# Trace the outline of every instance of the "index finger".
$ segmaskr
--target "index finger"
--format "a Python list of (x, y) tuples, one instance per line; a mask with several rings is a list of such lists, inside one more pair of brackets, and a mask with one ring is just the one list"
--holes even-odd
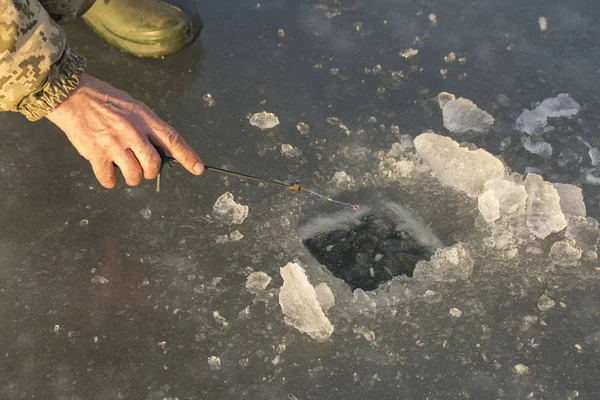
[(198, 175), (202, 174), (204, 170), (204, 165), (200, 158), (197, 154), (177, 132), (171, 127), (164, 122), (162, 125), (155, 128), (151, 135), (151, 140), (171, 154), (175, 159), (191, 173)]

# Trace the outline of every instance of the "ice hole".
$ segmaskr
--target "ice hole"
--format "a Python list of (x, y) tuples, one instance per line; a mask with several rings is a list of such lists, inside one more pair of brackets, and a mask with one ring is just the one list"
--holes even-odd
[(336, 277), (343, 280), (354, 290), (358, 288), (368, 291), (377, 289), (381, 285), (395, 276), (404, 275), (411, 277), (418, 261), (429, 260), (437, 248), (445, 247), (430, 228), (407, 209), (394, 203), (375, 210), (367, 210), (361, 213), (339, 215), (317, 219), (304, 227), (303, 243), (316, 260), (325, 267)]

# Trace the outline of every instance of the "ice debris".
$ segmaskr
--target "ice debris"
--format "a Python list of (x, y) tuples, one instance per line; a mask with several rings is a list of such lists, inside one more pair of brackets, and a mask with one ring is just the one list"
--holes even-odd
[(526, 209), (526, 224), (529, 230), (537, 237), (543, 239), (552, 233), (561, 231), (567, 226), (567, 222), (561, 207), (559, 194), (553, 185), (549, 182), (544, 181), (540, 175), (534, 174), (528, 174), (525, 180), (525, 188), (528, 195)]
[(259, 128), (263, 130), (272, 128), (276, 126), (280, 123), (278, 118), (274, 114), (263, 111), (264, 112), (256, 113), (249, 119), (250, 124)]
[(151, 218), (152, 212), (149, 208), (145, 208), (141, 210), (140, 209), (139, 213), (144, 219), (148, 220)]
[(248, 215), (248, 206), (236, 203), (233, 196), (230, 192), (226, 192), (218, 198), (213, 207), (213, 212), (216, 217), (226, 224), (230, 225), (233, 224), (242, 224)]
[(424, 133), (415, 138), (414, 143), (417, 151), (444, 185), (453, 187), (464, 192), (470, 197), (475, 198), (484, 192), (484, 183), (491, 179), (501, 179), (505, 174), (505, 168), (502, 162), (491, 154), (482, 149), (470, 150), (464, 147), (460, 147), (458, 143), (447, 137), (431, 133)]
[(467, 250), (461, 242), (453, 246), (437, 250), (430, 261), (419, 261), (417, 264), (413, 273), (413, 277), (422, 280), (432, 279), (441, 282), (454, 282), (458, 280), (465, 280), (472, 274), (474, 263)]
[(554, 183), (554, 186), (559, 194), (561, 207), (564, 214), (586, 217), (586, 208), (583, 196), (582, 189), (574, 185), (558, 183)]
[(335, 305), (335, 299), (333, 293), (329, 287), (326, 283), (321, 283), (315, 286), (315, 290), (318, 302), (320, 305), (323, 311), (328, 311), (331, 307)]
[(542, 311), (547, 311), (551, 309), (555, 306), (555, 301), (550, 298), (546, 295), (542, 295), (539, 299), (537, 303), (538, 308)]
[(338, 187), (346, 187), (353, 184), (354, 180), (351, 176), (350, 176), (344, 171), (339, 171), (334, 174), (333, 179), (333, 180)]
[(296, 158), (302, 156), (302, 152), (300, 149), (296, 148), (289, 144), (282, 144), (281, 147), (281, 152), (285, 155), (289, 157)]
[(248, 275), (245, 287), (253, 293), (258, 292), (265, 290), (271, 281), (271, 277), (265, 273), (261, 271), (257, 272), (253, 272)]
[(229, 240), (232, 241), (237, 241), (241, 240), (244, 236), (239, 230), (235, 230), (229, 234)]
[(553, 150), (552, 146), (548, 143), (541, 139), (537, 138), (523, 137), (522, 141), (524, 149), (530, 153), (539, 155), (541, 157), (546, 159), (551, 157)]
[(462, 311), (460, 309), (456, 308), (452, 308), (449, 310), (449, 314), (454, 317), (458, 318), (462, 316)]
[(418, 55), (419, 51), (418, 49), (408, 48), (401, 52), (400, 53), (399, 55), (403, 58), (408, 59)]
[(307, 334), (317, 341), (325, 341), (330, 337), (333, 332), (334, 328), (324, 313), (318, 301), (315, 289), (309, 282), (303, 269), (297, 263), (289, 263), (280, 270), (284, 282), (279, 293), (279, 301), (284, 317), (286, 324), (294, 327), (300, 331)]
[(307, 136), (308, 134), (310, 130), (309, 126), (305, 123), (303, 122), (299, 122), (296, 127), (300, 134)]
[(203, 103), (206, 107), (213, 107), (216, 103), (214, 99), (210, 93), (207, 93), (202, 97)]
[(220, 370), (221, 368), (221, 361), (219, 357), (215, 356), (211, 356), (207, 359), (209, 366), (209, 368), (212, 370)]
[(106, 278), (101, 276), (95, 275), (91, 280), (92, 283), (97, 284), (104, 284), (109, 283), (109, 280)]
[(594, 147), (589, 149), (588, 154), (591, 160), (591, 164), (594, 166), (596, 166), (600, 165), (600, 151), (598, 148)]
[(582, 250), (578, 248), (575, 242), (566, 240), (566, 241), (555, 242), (552, 246), (550, 252), (550, 257), (553, 262), (558, 265), (563, 266), (572, 266), (577, 264), (582, 255)]
[(543, 16), (540, 16), (538, 19), (538, 23), (540, 30), (540, 31), (544, 32), (546, 31), (548, 27), (548, 23), (547, 19)]
[(530, 368), (527, 366), (523, 364), (518, 364), (513, 367), (516, 374), (521, 375), (526, 375), (530, 373)]
[(480, 133), (487, 131), (490, 126), (494, 123), (494, 118), (488, 113), (478, 108), (471, 100), (460, 97), (456, 99), (453, 94), (443, 92), (438, 95), (438, 101), (442, 110), (444, 126), (451, 132), (456, 133), (463, 133), (468, 131), (472, 131)]
[(525, 207), (527, 195), (525, 187), (514, 182), (502, 179), (496, 179), (485, 182), (485, 190), (483, 194), (478, 197), (478, 206), (479, 210), (486, 222), (492, 222), (498, 219), (503, 215), (510, 215)]
[(525, 109), (521, 115), (517, 118), (516, 125), (517, 129), (522, 132), (531, 135), (541, 134), (547, 125), (549, 117), (553, 118), (564, 117), (570, 118), (578, 113), (580, 109), (580, 105), (567, 94), (564, 93), (552, 98), (545, 99), (542, 103), (532, 110)]
[(371, 330), (368, 328), (364, 326), (359, 326), (361, 327), (357, 327), (353, 328), (353, 332), (361, 335), (369, 342), (373, 342), (375, 339), (375, 333)]

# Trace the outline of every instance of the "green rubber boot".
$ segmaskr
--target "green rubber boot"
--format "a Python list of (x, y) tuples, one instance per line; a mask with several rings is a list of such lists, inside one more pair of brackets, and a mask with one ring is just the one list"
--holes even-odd
[(126, 52), (131, 53), (139, 57), (159, 57), (175, 53), (192, 43), (198, 36), (202, 28), (202, 21), (196, 8), (191, 0), (97, 0), (91, 9), (83, 15), (83, 19), (95, 32), (109, 43)]

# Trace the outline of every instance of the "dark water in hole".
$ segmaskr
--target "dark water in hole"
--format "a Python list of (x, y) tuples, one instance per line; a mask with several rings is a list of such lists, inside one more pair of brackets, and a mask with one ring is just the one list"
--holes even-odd
[(395, 276), (402, 275), (412, 276), (416, 263), (421, 260), (429, 259), (431, 254), (428, 250), (414, 240), (407, 231), (395, 229), (398, 223), (386, 215), (370, 214), (359, 219), (357, 224), (349, 224), (343, 229), (333, 230), (308, 239), (303, 242), (312, 255), (335, 276), (343, 280), (350, 285), (352, 289), (374, 290), (380, 285)]

